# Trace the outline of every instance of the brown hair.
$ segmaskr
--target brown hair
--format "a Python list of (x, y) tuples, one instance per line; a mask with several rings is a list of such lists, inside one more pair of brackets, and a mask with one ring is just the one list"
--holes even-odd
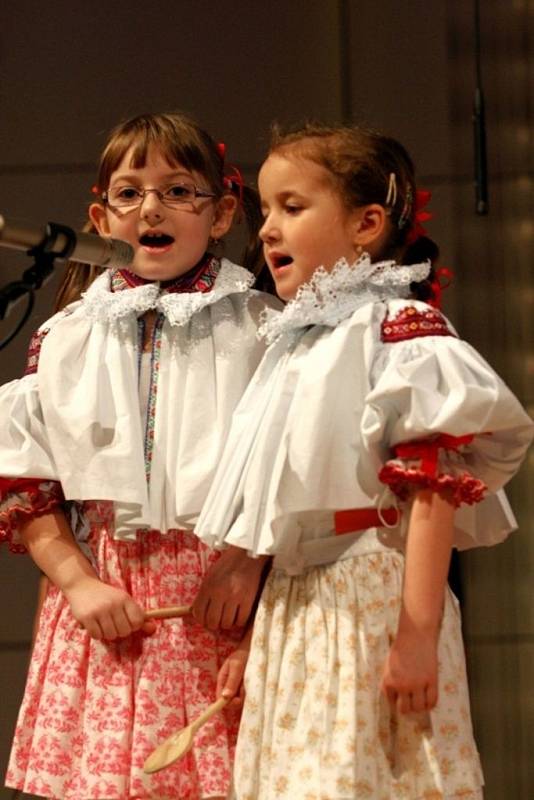
[[(380, 255), (381, 260), (395, 257), (401, 264), (414, 264), (428, 259), (433, 264), (440, 253), (436, 244), (426, 236), (419, 237), (411, 244), (407, 244), (415, 223), (414, 200), (416, 193), (414, 165), (405, 148), (396, 140), (370, 129), (357, 126), (330, 126), (314, 123), (308, 123), (298, 129), (284, 133), (276, 124), (273, 128), (269, 154), (293, 155), (310, 160), (324, 168), (329, 174), (334, 186), (348, 209), (376, 203), (387, 209), (390, 222), (388, 238)], [(426, 280), (412, 285), (412, 291), (418, 299), (426, 300), (434, 298), (431, 283), (434, 277), (433, 267)], [(389, 192), (392, 173), (394, 177), (395, 191)]]
[[(116, 126), (111, 132), (101, 157), (97, 177), (96, 190), (99, 194), (107, 190), (112, 173), (116, 170), (127, 152), (132, 148), (132, 167), (137, 168), (144, 167), (150, 146), (155, 146), (162, 152), (170, 165), (179, 164), (202, 175), (218, 199), (229, 189), (240, 196), (249, 236), (242, 260), (244, 266), (255, 274), (259, 273), (263, 264), (260, 258), (261, 250), (257, 235), (261, 218), (258, 194), (248, 186), (239, 187), (235, 181), (230, 181), (229, 188), (225, 182), (223, 149), (218, 146), (208, 133), (193, 120), (181, 113), (141, 114)], [(84, 265), (70, 261), (56, 298), (56, 311), (78, 298), (104, 268)], [(83, 228), (84, 232), (98, 233), (90, 221)]]

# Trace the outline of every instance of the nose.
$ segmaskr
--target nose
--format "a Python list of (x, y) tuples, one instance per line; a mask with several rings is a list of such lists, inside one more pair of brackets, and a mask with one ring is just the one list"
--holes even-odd
[(149, 190), (145, 190), (144, 196), (141, 202), (141, 217), (149, 222), (151, 219), (160, 220), (164, 215), (164, 206), (157, 190)]
[(265, 219), (263, 224), (259, 231), (259, 236), (261, 240), (265, 243), (271, 243), (275, 241), (279, 238), (280, 234), (278, 229), (274, 222), (271, 213)]

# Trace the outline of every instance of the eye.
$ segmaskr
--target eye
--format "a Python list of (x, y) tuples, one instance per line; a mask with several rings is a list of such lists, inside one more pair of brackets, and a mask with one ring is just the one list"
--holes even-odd
[(121, 200), (135, 200), (141, 196), (141, 192), (137, 189), (133, 187), (126, 187), (113, 188), (111, 195), (116, 199)]
[(165, 189), (164, 196), (170, 200), (181, 201), (192, 199), (195, 195), (195, 188), (188, 184), (175, 184)]
[(284, 207), (285, 212), (290, 215), (297, 215), (301, 210), (302, 212), (302, 206), (298, 205), (294, 203), (286, 203)]

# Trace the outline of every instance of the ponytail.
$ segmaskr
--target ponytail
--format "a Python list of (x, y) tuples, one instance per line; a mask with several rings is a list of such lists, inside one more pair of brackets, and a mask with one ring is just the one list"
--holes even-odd
[[(95, 265), (90, 265), (75, 261), (68, 261), (66, 268), (65, 273), (55, 298), (55, 312), (59, 311), (69, 304), (80, 299), (83, 293), (106, 268)], [(89, 221), (83, 226), (82, 231), (86, 233), (98, 233), (91, 221)]]
[(426, 236), (419, 236), (413, 243), (409, 244), (403, 254), (402, 263), (406, 265), (417, 264), (426, 261), (430, 261), (431, 265), (430, 271), (426, 279), (416, 283), (412, 283), (410, 287), (413, 295), (416, 299), (431, 303), (437, 301), (436, 293), (433, 287), (436, 282), (435, 264), (439, 257), (439, 247), (433, 240)]

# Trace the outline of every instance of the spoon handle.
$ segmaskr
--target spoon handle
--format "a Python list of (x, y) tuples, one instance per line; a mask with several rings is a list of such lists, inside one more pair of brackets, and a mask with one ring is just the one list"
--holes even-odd
[(193, 734), (197, 732), (199, 728), (213, 716), (225, 707), (229, 702), (231, 698), (220, 697), (220, 698), (208, 706), (203, 713), (198, 716), (190, 725), (190, 728)]
[(165, 607), (147, 610), (145, 613), (145, 619), (161, 619), (185, 616), (191, 612), (191, 606), (168, 606), (170, 607)]

